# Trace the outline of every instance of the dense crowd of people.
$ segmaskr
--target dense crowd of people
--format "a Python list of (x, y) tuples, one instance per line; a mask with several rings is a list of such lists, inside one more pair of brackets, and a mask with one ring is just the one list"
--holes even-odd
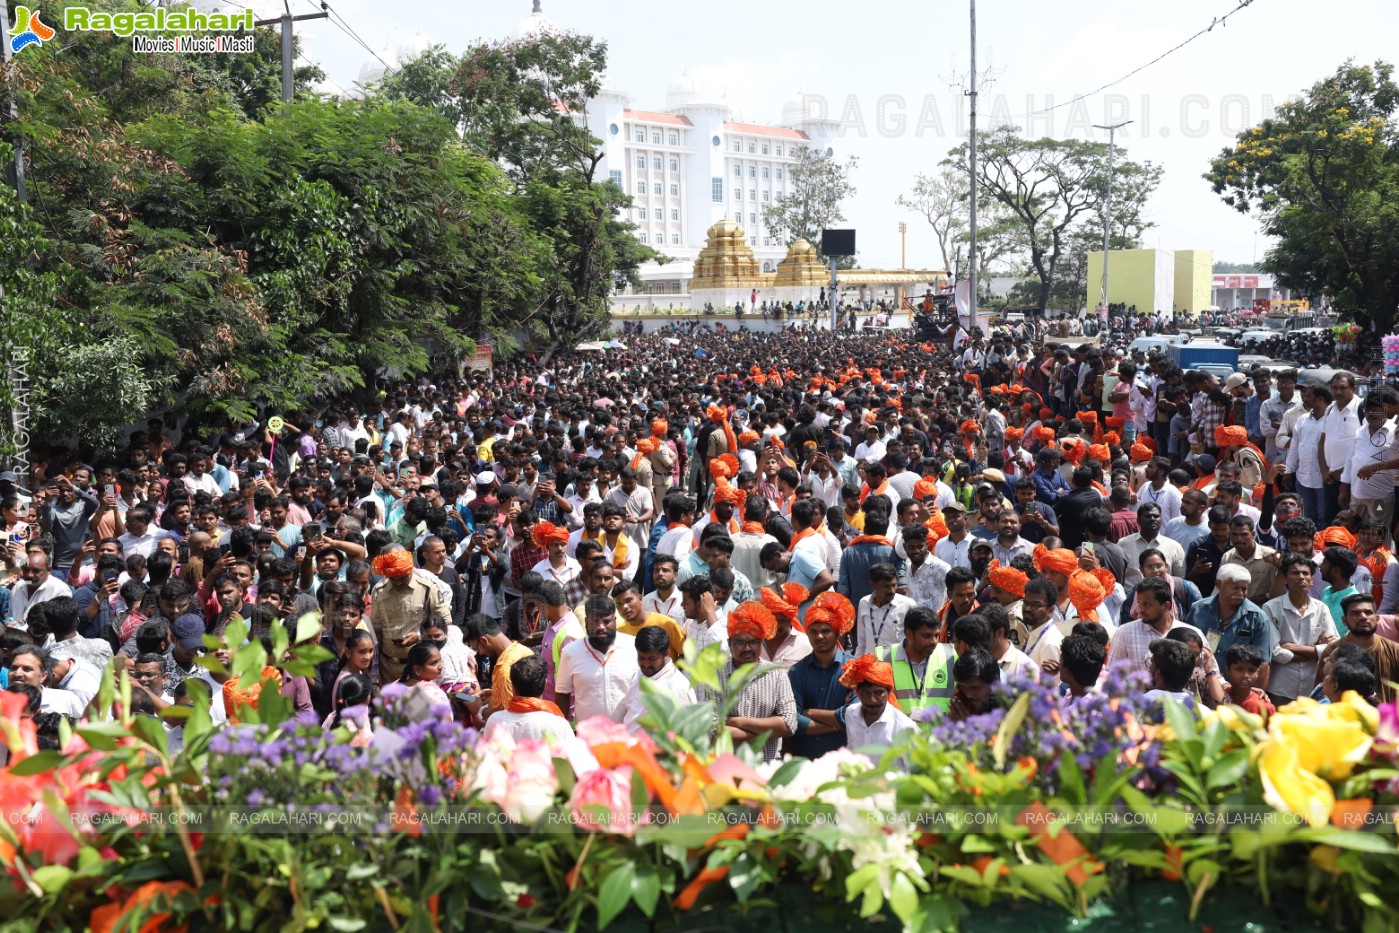
[[(0, 473), (7, 583), (0, 591), (6, 687), (26, 693), (43, 736), (91, 706), (107, 664), (129, 671), (136, 706), (153, 716), (172, 704), (208, 703), (214, 720), (237, 720), (249, 698), (204, 653), (225, 662), (242, 641), (312, 627), (329, 657), (310, 677), (279, 674), (282, 693), (302, 712), (372, 730), (362, 712), (386, 684), (402, 683), (421, 717), (449, 716), (524, 738), (562, 734), (594, 715), (646, 729), (645, 681), (684, 704), (712, 704), (715, 726), (769, 758), (888, 746), (932, 720), (969, 718), (1006, 699), (997, 684), (1024, 675), (1056, 678), (1070, 698), (1102, 690), (1110, 665), (1147, 674), (1153, 695), (1209, 707), (1230, 702), (1261, 713), (1302, 696), (1390, 698), (1399, 675), (1399, 566), (1391, 552), (1399, 393), (1380, 386), (1361, 399), (1353, 375), (1299, 387), (1297, 372), (1236, 374), (1225, 381), (1154, 357), (1139, 365), (1111, 348), (1061, 341), (1044, 321), (985, 336), (957, 331), (946, 344), (919, 342), (906, 332), (630, 335), (627, 348), (418, 381), (302, 415), (235, 425), (223, 419), (153, 419), (115, 451), (40, 449), (30, 476)], [(689, 645), (723, 652), (719, 689), (690, 683), (682, 661)], [(772, 666), (752, 681), (736, 675), (757, 662)]]

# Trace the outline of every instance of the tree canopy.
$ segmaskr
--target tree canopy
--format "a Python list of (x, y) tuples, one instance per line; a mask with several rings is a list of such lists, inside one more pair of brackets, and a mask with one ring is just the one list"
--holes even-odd
[(1261, 218), (1264, 232), (1278, 241), (1267, 253), (1263, 265), (1283, 286), (1314, 296), (1328, 295), (1337, 312), (1358, 323), (1371, 338), (1391, 331), (1399, 310), (1399, 145), (1395, 117), (1399, 104), (1399, 86), (1393, 81), (1393, 66), (1383, 62), (1363, 66), (1348, 62), (1295, 99), (1281, 105), (1274, 116), (1240, 134), (1235, 145), (1224, 149), (1212, 162), (1205, 177), (1227, 205)]
[[(584, 37), (554, 37), (473, 48), (458, 57), (437, 48), (359, 100), (327, 99), (310, 89), (320, 72), (298, 67), (293, 102), (280, 101), (280, 52), (272, 30), (260, 30), (252, 55), (134, 54), (129, 40), (97, 32), (74, 32), (21, 55), (10, 72), (28, 157), (29, 205), (0, 187), (0, 283), (8, 342), (27, 353), (35, 432), (106, 442), (144, 413), (169, 404), (245, 417), (255, 405), (291, 412), (392, 374), (411, 375), (471, 353), (474, 340), (540, 336), (548, 349), (594, 334), (604, 324), (609, 292), (652, 254), (617, 216), (631, 202), (614, 184), (596, 181), (597, 146), (577, 117), (603, 70), (606, 47)], [(94, 10), (138, 9), (137, 0), (89, 0)]]
[(850, 180), (851, 173), (858, 167), (858, 158), (852, 155), (842, 162), (813, 146), (800, 146), (795, 151), (796, 160), (789, 169), (789, 191), (786, 196), (763, 208), (763, 221), (787, 245), (799, 238), (805, 239), (820, 251), (823, 229), (833, 228), (845, 220), (841, 205), (856, 194), (856, 189)]

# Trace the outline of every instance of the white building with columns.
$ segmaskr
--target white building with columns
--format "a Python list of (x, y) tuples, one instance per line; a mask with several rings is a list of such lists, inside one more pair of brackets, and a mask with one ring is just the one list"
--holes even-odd
[[(799, 146), (812, 146), (836, 156), (838, 121), (817, 112), (818, 108), (800, 94), (785, 102), (776, 125), (751, 121), (727, 95), (727, 88), (713, 89), (687, 73), (670, 83), (659, 103), (654, 96), (635, 97), (604, 82), (599, 96), (589, 104), (585, 117), (588, 128), (602, 142), (604, 157), (599, 166), (600, 177), (615, 180), (635, 201), (627, 218), (637, 225), (637, 239), (671, 258), (667, 264), (648, 263), (640, 270), (644, 292), (659, 295), (688, 293), (693, 264), (712, 225), (727, 218), (742, 226), (763, 272), (774, 272), (790, 245), (763, 222), (763, 210), (792, 192), (791, 170)], [(534, 0), (534, 12), (516, 28), (514, 39), (561, 28), (542, 15), (541, 0)]]

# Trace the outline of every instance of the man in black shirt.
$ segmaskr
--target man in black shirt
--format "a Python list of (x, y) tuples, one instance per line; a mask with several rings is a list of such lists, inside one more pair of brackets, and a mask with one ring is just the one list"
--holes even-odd
[(1060, 535), (1066, 548), (1076, 551), (1086, 540), (1084, 529), (1084, 516), (1088, 510), (1103, 507), (1103, 497), (1093, 487), (1093, 471), (1089, 467), (1081, 466), (1075, 469), (1072, 479), (1072, 490), (1053, 505), (1059, 519)]

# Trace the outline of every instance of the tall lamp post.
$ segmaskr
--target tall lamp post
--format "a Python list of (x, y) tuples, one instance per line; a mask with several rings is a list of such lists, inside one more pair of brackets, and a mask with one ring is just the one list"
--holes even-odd
[(978, 220), (977, 141), (977, 82), (976, 59), (976, 0), (970, 0), (970, 88), (968, 94), (970, 101), (969, 144), (969, 189), (970, 197), (969, 254), (971, 261), (969, 269), (971, 302), (968, 312), (967, 331), (969, 335), (976, 325), (977, 299), (979, 288), (976, 265)]
[(1094, 125), (1095, 128), (1103, 129), (1109, 131), (1108, 177), (1104, 211), (1103, 260), (1100, 303), (1106, 311), (1107, 304), (1108, 270), (1110, 243), (1113, 167), (1115, 152), (1115, 131), (1134, 122), (1129, 120), (1111, 126)]

